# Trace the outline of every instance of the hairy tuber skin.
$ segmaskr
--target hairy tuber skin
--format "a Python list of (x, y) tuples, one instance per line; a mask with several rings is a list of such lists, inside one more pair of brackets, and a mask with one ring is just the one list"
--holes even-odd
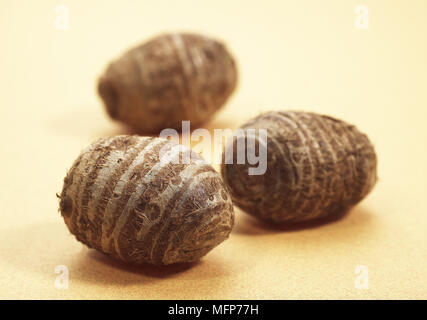
[[(267, 130), (267, 172), (263, 175), (248, 175), (249, 164), (222, 164), (221, 170), (224, 182), (228, 185), (234, 204), (255, 217), (270, 223), (292, 223), (333, 216), (342, 213), (359, 202), (371, 191), (377, 180), (376, 168), (377, 162), (375, 151), (367, 136), (359, 131), (354, 126), (328, 116), (305, 112), (269, 112), (256, 117), (240, 127), (246, 129), (250, 128)], [(236, 142), (232, 146), (230, 141), (227, 146), (236, 152)]]
[(113, 119), (123, 122), (139, 133), (157, 133), (166, 128), (180, 129), (183, 120), (190, 120), (192, 125), (196, 127), (209, 120), (212, 116), (226, 101), (236, 87), (237, 77), (237, 71), (234, 59), (222, 43), (210, 38), (200, 35), (188, 33), (172, 33), (159, 36), (127, 52), (120, 58), (110, 64), (98, 84), (98, 91), (105, 104), (108, 113)]
[[(132, 136), (117, 136), (110, 138), (102, 138), (85, 149), (75, 161), (64, 180), (64, 186), (60, 196), (60, 212), (70, 232), (80, 241), (90, 247), (127, 262), (160, 265), (194, 261), (199, 259), (228, 237), (234, 224), (234, 213), (231, 198), (220, 176), (199, 154), (166, 139)], [(176, 161), (179, 157), (191, 155), (191, 160), (187, 163)]]

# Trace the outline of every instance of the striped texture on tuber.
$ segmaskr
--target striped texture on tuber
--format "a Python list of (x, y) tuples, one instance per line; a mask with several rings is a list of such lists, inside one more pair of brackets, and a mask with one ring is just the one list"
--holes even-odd
[[(342, 213), (359, 202), (371, 191), (377, 180), (376, 168), (377, 162), (375, 151), (367, 136), (359, 131), (356, 127), (345, 122), (328, 116), (305, 112), (268, 112), (257, 117), (244, 124), (241, 128), (267, 129), (267, 172), (262, 175), (248, 175), (249, 164), (222, 164), (222, 172), (223, 180), (228, 186), (235, 204), (248, 213), (264, 221), (274, 223), (287, 223), (305, 221), (334, 215)], [(227, 143), (236, 152), (237, 138)], [(241, 139), (247, 139), (246, 135)]]
[(158, 36), (127, 52), (120, 58), (110, 64), (105, 72), (99, 80), (98, 91), (105, 104), (108, 113), (113, 119), (123, 122), (139, 133), (157, 133), (165, 128), (181, 129), (181, 121), (190, 120), (192, 125), (196, 127), (209, 120), (212, 116), (226, 101), (236, 87), (237, 77), (237, 71), (234, 59), (222, 43), (213, 39), (200, 35), (188, 33), (172, 33)]
[[(117, 136), (110, 138), (102, 138), (85, 149), (75, 161), (65, 178), (62, 192), (60, 196), (60, 212), (70, 232), (80, 241), (90, 247), (127, 262), (160, 265), (196, 261), (228, 237), (234, 224), (234, 214), (231, 198), (219, 174), (198, 154), (174, 142), (159, 138), (131, 136)], [(176, 159), (192, 157), (186, 164)]]

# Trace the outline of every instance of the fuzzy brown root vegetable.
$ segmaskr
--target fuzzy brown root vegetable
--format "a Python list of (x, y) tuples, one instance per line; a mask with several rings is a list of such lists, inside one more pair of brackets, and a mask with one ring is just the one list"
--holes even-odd
[(70, 232), (80, 241), (90, 247), (127, 262), (163, 265), (198, 260), (221, 242), (228, 238), (234, 223), (234, 214), (231, 198), (219, 174), (198, 154), (174, 142), (159, 138), (131, 136), (118, 136), (110, 138), (102, 138), (85, 149), (75, 161), (64, 180), (63, 190), (60, 195), (60, 212)]
[(98, 91), (106, 107), (107, 112), (112, 118), (128, 125), (138, 132), (147, 133), (156, 133), (165, 128), (181, 129), (181, 121), (190, 119), (192, 126), (196, 127), (209, 120), (212, 116), (226, 101), (236, 87), (237, 77), (237, 71), (235, 61), (224, 45), (219, 41), (200, 35), (188, 33), (171, 33), (158, 36), (139, 46), (128, 51), (120, 58), (110, 64), (98, 82)]
[[(255, 166), (247, 164), (223, 164), (221, 169), (224, 182), (228, 185), (234, 204), (250, 214), (264, 221), (274, 223), (287, 223), (305, 221), (340, 214), (356, 204), (370, 192), (377, 180), (376, 168), (377, 162), (375, 151), (367, 136), (359, 131), (356, 127), (345, 122), (328, 116), (305, 112), (268, 112), (249, 121), (241, 127), (244, 131), (249, 128), (267, 130), (267, 171), (262, 175), (248, 175), (248, 168)], [(234, 137), (227, 145), (235, 154), (238, 137)], [(239, 138), (247, 141), (247, 134)]]

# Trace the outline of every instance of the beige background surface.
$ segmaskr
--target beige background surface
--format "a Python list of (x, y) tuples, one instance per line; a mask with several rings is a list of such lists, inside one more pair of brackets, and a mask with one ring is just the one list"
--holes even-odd
[[(0, 298), (84, 298), (181, 299), (201, 298), (248, 299), (331, 298), (427, 298), (427, 153), (426, 149), (427, 131), (427, 2), (423, 0), (243, 1), (64, 1), (69, 9), (69, 30), (57, 30), (54, 25), (56, 1), (2, 1), (0, 5), (0, 87), (1, 105), (0, 128), (1, 137), (0, 198), (1, 209), (0, 232)], [(234, 128), (259, 112), (274, 109), (301, 109), (326, 113), (352, 122), (371, 137), (379, 156), (379, 181), (373, 192), (347, 216), (330, 224), (285, 230), (267, 229), (237, 209), (237, 224), (230, 238), (198, 263), (185, 267), (152, 268), (126, 266), (85, 248), (70, 235), (57, 210), (58, 204), (55, 193), (60, 191), (65, 173), (82, 148), (100, 136), (127, 133), (126, 129), (108, 119), (95, 92), (96, 79), (109, 61), (131, 46), (157, 33), (170, 30), (200, 31), (224, 39), (238, 60), (240, 71), (239, 88), (227, 105), (206, 128)], [(360, 31), (354, 27), (355, 7), (363, 3), (369, 8), (369, 29)], [(68, 291), (55, 289), (56, 265), (66, 265), (71, 273)], [(355, 289), (355, 267), (365, 265), (369, 271), (369, 290)]]

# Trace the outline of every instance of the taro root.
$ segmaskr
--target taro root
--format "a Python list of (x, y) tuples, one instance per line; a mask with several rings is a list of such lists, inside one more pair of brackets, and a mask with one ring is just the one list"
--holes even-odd
[(127, 262), (163, 265), (198, 260), (221, 242), (228, 238), (234, 223), (234, 214), (231, 198), (219, 174), (198, 154), (174, 142), (159, 138), (131, 136), (118, 136), (110, 138), (102, 138), (85, 149), (75, 161), (65, 178), (62, 192), (60, 196), (60, 212), (70, 232), (80, 241), (90, 247)]
[(213, 39), (201, 35), (186, 33), (172, 33), (158, 36), (127, 52), (120, 58), (109, 65), (103, 76), (99, 80), (98, 91), (105, 104), (108, 113), (113, 119), (123, 122), (139, 133), (157, 133), (165, 128), (181, 129), (181, 121), (186, 120), (191, 121), (192, 126), (198, 126), (209, 120), (212, 116), (226, 101), (236, 87), (237, 75), (236, 65), (233, 58), (222, 43)]
[[(289, 223), (339, 215), (345, 212), (360, 201), (371, 191), (377, 180), (376, 169), (377, 163), (375, 151), (367, 136), (359, 131), (356, 127), (345, 122), (328, 116), (305, 112), (268, 112), (249, 121), (241, 127), (245, 133), (248, 128), (267, 130), (267, 157), (266, 172), (261, 175), (248, 175), (248, 169), (253, 165), (247, 164), (222, 164), (222, 174), (224, 182), (228, 185), (234, 204), (250, 214), (264, 221), (274, 223)], [(235, 154), (238, 136), (236, 136), (226, 144)], [(239, 138), (247, 140), (247, 133)], [(260, 143), (258, 134), (255, 142)]]

